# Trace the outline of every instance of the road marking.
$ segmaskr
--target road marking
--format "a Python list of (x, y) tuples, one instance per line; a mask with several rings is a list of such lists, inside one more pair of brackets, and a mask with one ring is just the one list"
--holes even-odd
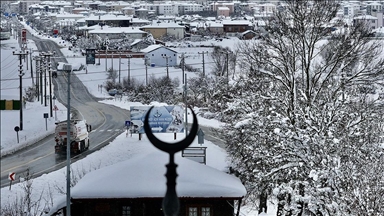
[(6, 170), (2, 170), (1, 174), (2, 172), (2, 176), (4, 172), (5, 173), (11, 170), (13, 170), (17, 168), (19, 168), (23, 166), (25, 166), (41, 159), (47, 157), (55, 152), (52, 152), (48, 154), (47, 155), (36, 158), (26, 163), (13, 167), (10, 168)]
[(113, 130), (110, 129), (106, 131), (110, 132)]

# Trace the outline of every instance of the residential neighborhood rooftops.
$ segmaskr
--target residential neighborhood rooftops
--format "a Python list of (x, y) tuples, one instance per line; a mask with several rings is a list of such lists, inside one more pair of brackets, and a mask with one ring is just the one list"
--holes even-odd
[(223, 25), (252, 25), (252, 23), (250, 21), (246, 20), (225, 20), (221, 23), (223, 23)]
[(185, 28), (185, 26), (178, 25), (177, 23), (171, 22), (170, 23), (164, 22), (160, 22), (162, 23), (157, 23), (155, 24), (142, 26), (141, 28)]
[(101, 28), (94, 29), (89, 31), (89, 33), (98, 34), (102, 34), (111, 33), (115, 34), (124, 33), (147, 33), (141, 30), (137, 27), (105, 27), (101, 29)]

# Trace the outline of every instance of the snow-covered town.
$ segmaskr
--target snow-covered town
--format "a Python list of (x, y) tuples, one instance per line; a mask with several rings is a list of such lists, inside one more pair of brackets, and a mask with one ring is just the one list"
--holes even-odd
[(1, 47), (0, 114), (1, 126), (1, 215), (8, 216), (121, 216), (137, 215), (224, 216), (285, 216), (384, 215), (384, 0), (341, 1), (337, 0), (309, 1), (302, 0), (188, 1), (28, 1), (1, 1), (0, 43)]

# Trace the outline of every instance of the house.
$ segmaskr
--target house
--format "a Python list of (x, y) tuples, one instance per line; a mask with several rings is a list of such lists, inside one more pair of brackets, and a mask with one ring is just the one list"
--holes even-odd
[(217, 11), (217, 15), (218, 17), (222, 16), (225, 17), (229, 17), (230, 11), (231, 10), (227, 7), (218, 7)]
[(223, 25), (222, 23), (212, 22), (207, 22), (208, 27), (207, 28), (211, 33), (220, 35), (223, 34), (224, 30)]
[(132, 16), (135, 15), (135, 9), (129, 6), (122, 8), (121, 10), (124, 14), (128, 16)]
[[(169, 155), (159, 151), (155, 150), (153, 152), (137, 156), (125, 161), (93, 171), (85, 175), (71, 190), (71, 216), (90, 215), (95, 216), (118, 215), (145, 216), (164, 215), (162, 209), (162, 201), (166, 191), (166, 179), (164, 176), (166, 169), (165, 164), (169, 163)], [(234, 201), (241, 201), (246, 194), (245, 188), (238, 178), (213, 168), (182, 157), (176, 153), (174, 162), (178, 164), (177, 171), (178, 175), (176, 189), (180, 204), (179, 216), (198, 215), (223, 216), (233, 216), (236, 208), (238, 208)], [(47, 215), (52, 215), (65, 213), (66, 200), (64, 198), (56, 202)]]
[(168, 66), (176, 66), (177, 64), (177, 52), (167, 47), (160, 45), (152, 45), (140, 51), (145, 54), (145, 58), (148, 58), (147, 65), (164, 67), (167, 66), (167, 62), (168, 62)]
[(253, 26), (251, 22), (247, 20), (225, 20), (223, 21), (223, 25), (224, 33), (228, 36), (235, 36), (239, 34), (237, 33), (240, 33), (244, 32), (248, 30), (253, 30)]
[(90, 11), (86, 8), (80, 7), (78, 8), (73, 8), (72, 11), (73, 14), (80, 14), (81, 12), (85, 12)]
[(353, 18), (353, 22), (355, 26), (358, 23), (362, 23), (368, 27), (370, 29), (376, 29), (381, 26), (378, 25), (378, 18), (370, 15), (364, 15), (362, 16), (358, 16)]
[(105, 25), (107, 25), (117, 27), (129, 27), (130, 25), (130, 21), (132, 18), (133, 17), (114, 15), (101, 15), (97, 16), (91, 16), (87, 18), (86, 17), (87, 26), (92, 26), (101, 23)]
[(121, 40), (125, 38), (130, 39), (142, 39), (147, 36), (147, 32), (145, 32), (136, 27), (112, 27), (104, 26), (102, 29), (101, 27), (96, 25), (93, 30), (89, 30), (88, 33), (90, 37), (93, 36), (97, 35), (101, 37), (102, 38), (117, 39), (121, 39)]
[(248, 30), (242, 33), (241, 34), (240, 39), (244, 40), (248, 40), (252, 39), (257, 35), (256, 32), (255, 32), (251, 30)]
[(160, 39), (161, 37), (168, 36), (173, 36), (177, 39), (181, 39), (184, 38), (185, 31), (185, 27), (173, 22), (167, 21), (169, 22), (161, 22), (157, 21), (159, 22), (155, 24), (142, 26), (140, 29), (147, 32), (151, 33), (155, 39)]
[(211, 11), (216, 11), (221, 7), (227, 7), (229, 10), (229, 14), (234, 13), (234, 3), (232, 2), (214, 2), (209, 4), (209, 7)]

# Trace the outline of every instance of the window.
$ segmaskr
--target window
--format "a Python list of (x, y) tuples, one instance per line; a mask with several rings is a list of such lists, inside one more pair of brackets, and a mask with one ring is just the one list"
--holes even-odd
[(197, 209), (198, 211), (197, 207), (189, 207), (188, 212), (188, 216), (198, 216), (198, 212)]
[(120, 215), (125, 216), (131, 216), (131, 207), (129, 206), (122, 206), (122, 214)]
[(187, 210), (187, 216), (209, 216), (213, 215), (211, 213), (211, 208), (207, 206), (192, 206), (187, 208), (188, 212)]
[(210, 207), (202, 207), (201, 210), (201, 216), (210, 216), (211, 215), (210, 212)]

